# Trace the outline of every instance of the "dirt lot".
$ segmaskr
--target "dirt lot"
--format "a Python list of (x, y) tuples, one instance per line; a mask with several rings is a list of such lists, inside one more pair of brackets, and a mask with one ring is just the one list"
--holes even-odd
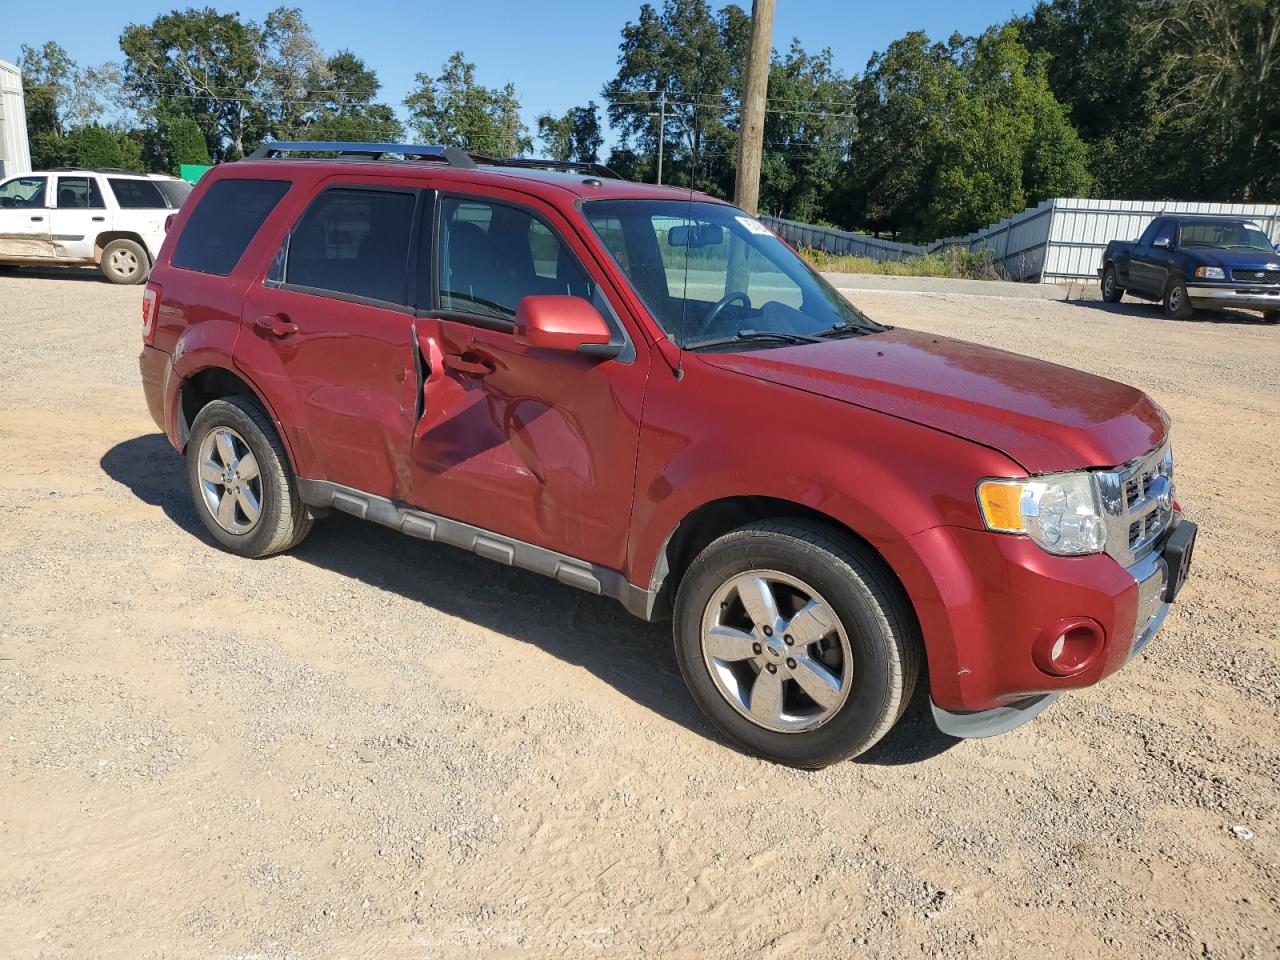
[(1275, 957), (1280, 949), (1280, 520), (1280, 330), (1244, 318), (1194, 324), (1166, 323), (1149, 307), (879, 293), (854, 296), (874, 317), (1063, 361), (1145, 387), (1175, 418), (1181, 502), (1202, 525), (1197, 574), (1148, 653), (1103, 687), (1062, 700), (1033, 723), (996, 740), (953, 742), (934, 733), (920, 707), (871, 756), (818, 773), (799, 773), (742, 756), (714, 738), (683, 691), (664, 628), (631, 621), (618, 605), (345, 517), (324, 521), (293, 555), (252, 563), (218, 552), (203, 537), (182, 485), (180, 463), (147, 417), (137, 377), (139, 290), (54, 273), (0, 277), (0, 720), (0, 956), (19, 958), (633, 957)]

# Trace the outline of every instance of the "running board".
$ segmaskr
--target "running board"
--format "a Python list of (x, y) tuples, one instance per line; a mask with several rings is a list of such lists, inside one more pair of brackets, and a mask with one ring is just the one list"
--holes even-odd
[(618, 600), (634, 615), (647, 620), (652, 619), (653, 599), (649, 591), (632, 584), (619, 572), (458, 521), (399, 505), (390, 499), (326, 481), (297, 478), (301, 500), (310, 507), (333, 508), (362, 519), (367, 519), (419, 539), (451, 545), (505, 565), (517, 567), (550, 577), (565, 585)]

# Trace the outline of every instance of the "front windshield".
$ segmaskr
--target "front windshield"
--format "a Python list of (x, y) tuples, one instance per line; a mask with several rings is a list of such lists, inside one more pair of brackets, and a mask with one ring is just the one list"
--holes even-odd
[(1231, 249), (1252, 249), (1274, 253), (1274, 247), (1265, 233), (1254, 224), (1231, 221), (1186, 223), (1181, 226), (1179, 238), (1179, 247), (1198, 246)]
[(681, 348), (692, 349), (766, 347), (818, 337), (853, 335), (884, 330), (861, 314), (762, 224), (735, 208), (722, 204), (676, 200), (597, 200), (584, 205), (585, 216), (659, 324)]

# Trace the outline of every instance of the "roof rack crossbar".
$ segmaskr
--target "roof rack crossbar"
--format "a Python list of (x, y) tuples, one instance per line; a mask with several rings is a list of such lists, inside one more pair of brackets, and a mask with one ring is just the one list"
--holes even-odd
[(471, 159), (481, 164), (531, 169), (541, 169), (565, 172), (580, 172), (607, 179), (623, 179), (620, 175), (605, 165), (596, 162), (567, 160), (563, 161), (545, 159), (520, 157), (512, 158), (499, 158), (474, 154)]

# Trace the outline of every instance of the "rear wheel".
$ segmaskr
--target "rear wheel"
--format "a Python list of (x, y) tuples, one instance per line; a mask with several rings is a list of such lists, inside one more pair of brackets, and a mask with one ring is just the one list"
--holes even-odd
[(1188, 296), (1184, 280), (1180, 278), (1174, 278), (1167, 284), (1163, 300), (1164, 313), (1168, 318), (1183, 320), (1191, 319), (1194, 315), (1194, 309)]
[(1117, 275), (1113, 266), (1109, 265), (1105, 269), (1101, 284), (1101, 290), (1104, 301), (1108, 303), (1119, 303), (1124, 295), (1124, 289), (1119, 286)]
[(205, 405), (194, 420), (187, 449), (187, 474), (196, 511), (207, 530), (225, 550), (247, 557), (263, 557), (292, 548), (306, 536), (313, 523), (300, 499), (284, 448), (268, 416), (254, 399), (234, 395)]
[(1263, 314), (1263, 321), (1270, 324), (1280, 324), (1280, 311), (1268, 311)]
[(150, 261), (143, 247), (135, 241), (124, 239), (118, 239), (111, 242), (104, 248), (100, 264), (100, 268), (105, 277), (112, 283), (126, 285), (137, 284), (145, 281), (150, 271)]
[(751, 523), (713, 542), (695, 560), (678, 589), (674, 629), (677, 660), (696, 703), (721, 732), (744, 748), (780, 763), (805, 768), (819, 768), (866, 751), (889, 731), (909, 701), (918, 672), (921, 645), (915, 619), (899, 586), (870, 549), (824, 525), (795, 519)]

